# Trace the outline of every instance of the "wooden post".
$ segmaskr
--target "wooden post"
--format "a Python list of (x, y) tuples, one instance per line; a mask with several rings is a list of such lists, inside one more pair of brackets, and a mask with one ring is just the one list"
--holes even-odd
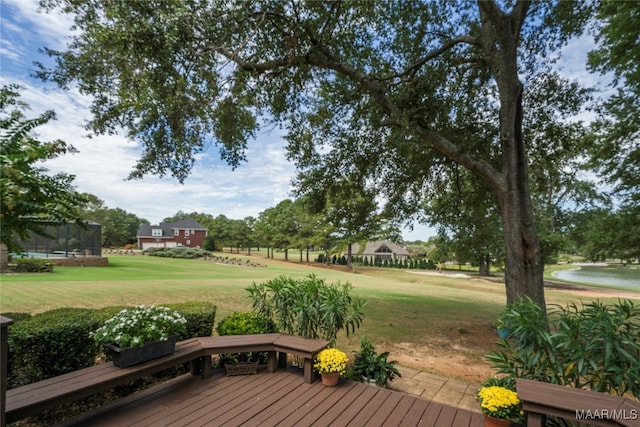
[(4, 272), (8, 271), (9, 258), (9, 254), (7, 246), (3, 243), (1, 244), (0, 245), (0, 272)]
[(6, 400), (7, 378), (8, 368), (7, 370), (8, 360), (8, 327), (13, 324), (13, 320), (3, 316), (0, 316), (0, 427), (5, 427), (6, 423)]

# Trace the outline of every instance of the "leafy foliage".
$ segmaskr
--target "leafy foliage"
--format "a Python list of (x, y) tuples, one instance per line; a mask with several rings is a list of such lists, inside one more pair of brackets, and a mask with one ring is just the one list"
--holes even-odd
[(259, 334), (276, 332), (276, 324), (269, 318), (253, 312), (236, 312), (226, 317), (219, 322), (216, 328), (218, 334), (222, 336), (227, 335), (236, 335)]
[(254, 311), (273, 320), (281, 332), (298, 335), (309, 338), (327, 339), (333, 346), (339, 332), (344, 330), (347, 336), (359, 327), (364, 318), (363, 308), (366, 303), (361, 300), (353, 299), (351, 295), (352, 286), (348, 283), (342, 284), (330, 284), (312, 274), (302, 279), (295, 279), (283, 276), (258, 284), (254, 283), (247, 290), (251, 299)]
[(26, 241), (30, 233), (45, 235), (44, 226), (48, 223), (62, 223), (72, 221), (82, 223), (80, 209), (86, 201), (82, 195), (76, 192), (72, 184), (75, 177), (66, 173), (48, 174), (46, 169), (38, 165), (42, 162), (76, 150), (61, 140), (46, 142), (38, 141), (32, 133), (35, 129), (56, 118), (53, 111), (48, 111), (35, 118), (26, 119), (22, 110), (28, 107), (19, 101), (19, 86), (3, 86), (0, 90), (0, 220), (2, 224), (0, 231), (0, 242), (5, 244), (12, 251), (20, 251), (20, 246), (14, 241), (16, 236)]
[(109, 208), (104, 205), (104, 202), (94, 195), (83, 194), (89, 201), (83, 212), (84, 217), (100, 224), (102, 232), (102, 247), (123, 247), (128, 244), (133, 244), (137, 243), (136, 234), (141, 224), (149, 224), (149, 221), (139, 218), (134, 214), (128, 212), (120, 208)]
[(12, 387), (30, 383), (93, 365), (100, 350), (94, 345), (89, 333), (97, 328), (104, 319), (93, 310), (73, 308), (62, 308), (35, 315), (29, 319), (17, 322), (9, 328), (8, 340), (9, 354), (9, 380)]
[(387, 387), (388, 383), (398, 377), (402, 377), (395, 365), (396, 361), (388, 361), (389, 352), (385, 352), (378, 354), (375, 350), (374, 344), (365, 337), (362, 337), (360, 341), (360, 351), (356, 352), (354, 360), (349, 369), (348, 375), (350, 379), (361, 382), (369, 379), (374, 380), (377, 385), (383, 387)]
[[(245, 335), (271, 333), (278, 331), (275, 324), (270, 318), (252, 312), (236, 312), (226, 317), (219, 322), (216, 328), (219, 335)], [(266, 362), (268, 355), (266, 352), (246, 352), (248, 353), (225, 354), (220, 355), (220, 361), (223, 365), (226, 363), (233, 363), (251, 361), (255, 361)]]
[(188, 248), (150, 248), (144, 251), (147, 255), (152, 256), (172, 258), (193, 259), (210, 256), (211, 254), (209, 251), (200, 249)]
[(511, 338), (498, 341), (499, 349), (486, 357), (503, 374), (516, 378), (525, 378), (580, 388), (587, 388), (600, 392), (620, 394), (631, 393), (636, 397), (640, 395), (640, 309), (630, 300), (619, 300), (617, 304), (607, 305), (597, 301), (580, 306), (572, 304), (565, 307), (555, 306), (546, 313), (529, 300), (523, 300), (509, 306), (501, 316), (504, 326), (511, 330)]
[(13, 271), (18, 272), (53, 272), (54, 268), (54, 264), (45, 259), (25, 258), (23, 259), (16, 259), (12, 260), (12, 264), (15, 264)]

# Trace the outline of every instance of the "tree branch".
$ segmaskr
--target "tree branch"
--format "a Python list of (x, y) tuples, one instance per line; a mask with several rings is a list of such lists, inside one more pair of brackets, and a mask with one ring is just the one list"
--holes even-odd
[(441, 55), (455, 46), (459, 44), (465, 43), (473, 45), (478, 45), (478, 41), (477, 38), (469, 36), (460, 36), (446, 41), (442, 46), (427, 53), (426, 55), (409, 66), (404, 72), (393, 75), (385, 79), (386, 80), (398, 78), (401, 78), (409, 74), (414, 73), (425, 64), (429, 61)]
[[(347, 65), (334, 60), (326, 49), (321, 49), (323, 57), (314, 57), (309, 64), (324, 68), (331, 69), (348, 77), (360, 85), (370, 94), (389, 116), (385, 123), (390, 126), (401, 127), (411, 125), (395, 104), (388, 98), (386, 87), (382, 87), (379, 80)], [(477, 159), (465, 152), (457, 145), (440, 135), (428, 129), (414, 123), (412, 124), (417, 127), (421, 139), (449, 158), (476, 173), (492, 188), (500, 193), (506, 191), (506, 185), (503, 175), (485, 161)]]
[(253, 73), (260, 74), (286, 67), (292, 65), (291, 58), (285, 58), (277, 59), (260, 63), (256, 63), (244, 60), (241, 56), (236, 53), (230, 51), (223, 47), (214, 47), (210, 49), (216, 52), (237, 64), (242, 70)]
[[(409, 120), (391, 100), (387, 95), (388, 89), (382, 81), (334, 58), (330, 51), (322, 45), (316, 45), (314, 49), (304, 56), (297, 56), (292, 63), (292, 58), (286, 58), (258, 63), (254, 63), (243, 59), (239, 55), (221, 47), (214, 49), (219, 53), (235, 63), (243, 70), (254, 73), (263, 73), (283, 68), (304, 64), (331, 70), (347, 77), (359, 85), (370, 95), (389, 117), (384, 123), (391, 127), (400, 127), (415, 126), (421, 139), (449, 158), (478, 174), (489, 186), (500, 192), (504, 191), (506, 187), (503, 175), (486, 162), (477, 159), (465, 152), (457, 145), (440, 135)], [(437, 52), (444, 52), (459, 43), (467, 43), (474, 38), (460, 37), (448, 42), (439, 49), (433, 51), (418, 62), (414, 63), (407, 71), (408, 72), (414, 67), (419, 67), (431, 58), (437, 56)]]

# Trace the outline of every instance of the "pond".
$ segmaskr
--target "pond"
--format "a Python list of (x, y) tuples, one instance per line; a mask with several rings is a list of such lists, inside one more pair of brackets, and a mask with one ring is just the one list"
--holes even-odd
[(577, 264), (575, 269), (558, 271), (553, 273), (554, 277), (564, 280), (586, 284), (592, 284), (604, 286), (611, 286), (628, 288), (640, 291), (640, 268), (632, 267), (624, 267), (617, 265), (593, 264)]

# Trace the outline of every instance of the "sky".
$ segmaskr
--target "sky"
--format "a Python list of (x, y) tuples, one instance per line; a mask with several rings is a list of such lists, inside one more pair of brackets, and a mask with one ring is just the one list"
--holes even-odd
[[(216, 216), (221, 214), (233, 219), (255, 216), (287, 198), (292, 198), (292, 180), (295, 175), (295, 166), (285, 158), (285, 141), (277, 129), (264, 129), (249, 144), (246, 156), (248, 161), (235, 170), (220, 161), (215, 146), (199, 157), (191, 174), (182, 185), (172, 177), (145, 176), (143, 180), (126, 180), (141, 152), (139, 145), (120, 134), (87, 137), (88, 132), (83, 126), (90, 118), (90, 98), (79, 94), (77, 90), (62, 91), (52, 83), (44, 83), (33, 76), (35, 60), (49, 65), (52, 61), (38, 50), (43, 47), (64, 50), (70, 33), (71, 18), (62, 14), (38, 12), (37, 0), (1, 0), (0, 5), (0, 85), (16, 83), (24, 87), (20, 98), (32, 107), (27, 117), (32, 118), (48, 110), (56, 111), (57, 120), (36, 129), (40, 141), (61, 139), (78, 149), (78, 153), (65, 155), (49, 161), (45, 165), (52, 173), (63, 172), (75, 175), (74, 183), (78, 191), (92, 194), (103, 200), (107, 207), (123, 209), (155, 224), (179, 211), (207, 213)], [(585, 70), (586, 49), (584, 41), (579, 40), (569, 44), (565, 51), (565, 66), (568, 73), (584, 82), (598, 79)], [(407, 229), (402, 232), (405, 241), (426, 240), (435, 234), (435, 229), (415, 223), (413, 231)]]

